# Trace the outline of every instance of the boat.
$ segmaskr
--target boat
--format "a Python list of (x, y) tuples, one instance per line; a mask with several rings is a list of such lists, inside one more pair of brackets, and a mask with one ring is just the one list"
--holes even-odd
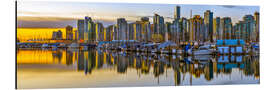
[(177, 50), (177, 54), (183, 54), (184, 51), (182, 50)]
[(212, 56), (210, 55), (195, 55), (193, 59), (195, 60), (202, 61), (207, 61), (212, 60)]
[(194, 48), (189, 49), (188, 52), (189, 55), (209, 55), (215, 53), (216, 50), (212, 48), (211, 49), (211, 45), (203, 45), (205, 46), (200, 46), (198, 49), (194, 50)]
[(255, 54), (259, 54), (260, 52), (259, 44), (256, 44), (252, 46), (252, 50), (254, 53)]
[(227, 40), (217, 40), (216, 44), (217, 46), (217, 51), (218, 53), (223, 55), (226, 54), (243, 54), (247, 52), (249, 52), (249, 51), (244, 49), (245, 45), (245, 44), (244, 40), (240, 39), (229, 39)]
[(70, 48), (79, 48), (79, 44), (73, 43), (68, 46)]
[(161, 52), (163, 54), (168, 54), (170, 52), (168, 50), (164, 49), (162, 49)]
[(49, 44), (42, 44), (42, 46), (40, 47), (45, 48), (49, 48), (50, 47)]

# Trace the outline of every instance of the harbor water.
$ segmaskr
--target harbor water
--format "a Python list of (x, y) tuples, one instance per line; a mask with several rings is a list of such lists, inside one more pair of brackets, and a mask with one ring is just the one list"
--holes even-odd
[(215, 56), (211, 55), (191, 56), (174, 55), (162, 54), (148, 53), (128, 52), (124, 52), (92, 49), (88, 50), (66, 49), (57, 49), (53, 50), (49, 49), (17, 49), (17, 84), (19, 89), (24, 88), (77, 88), (100, 87), (125, 87), (148, 86), (175, 86), (198, 85), (215, 85), (248, 84), (260, 84), (259, 56), (245, 55), (225, 55)]

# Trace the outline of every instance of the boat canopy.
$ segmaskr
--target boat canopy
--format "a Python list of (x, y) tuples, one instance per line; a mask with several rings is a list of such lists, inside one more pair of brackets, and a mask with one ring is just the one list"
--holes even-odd
[(198, 48), (200, 49), (210, 49), (210, 45), (205, 45), (200, 47)]
[(164, 48), (170, 46), (176, 46), (178, 45), (173, 42), (169, 41), (168, 41), (166, 42), (165, 42), (159, 45), (158, 48), (159, 49)]
[(245, 45), (245, 44), (244, 40), (240, 39), (228, 39), (226, 40), (217, 40), (216, 45)]
[(155, 46), (155, 44), (151, 43), (149, 44), (143, 44), (143, 47), (148, 47)]
[(111, 42), (139, 42), (136, 40), (111, 40), (113, 41), (108, 41)]

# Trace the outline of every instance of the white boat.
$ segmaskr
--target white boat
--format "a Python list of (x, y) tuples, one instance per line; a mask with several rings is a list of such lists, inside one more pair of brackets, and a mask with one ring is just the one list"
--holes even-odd
[(163, 54), (168, 54), (170, 52), (168, 50), (162, 49), (161, 52)]
[(177, 54), (182, 54), (183, 52), (183, 50), (177, 50)]
[(70, 48), (79, 48), (79, 44), (73, 43), (68, 46)]
[(191, 50), (194, 48), (192, 48), (188, 50), (188, 54), (193, 55), (209, 55), (214, 53), (215, 51), (216, 50), (212, 49), (210, 45), (207, 45), (199, 47), (197, 50)]
[(42, 44), (42, 48), (48, 48), (50, 46), (47, 44)]
[(212, 56), (210, 55), (195, 55), (194, 58), (194, 60), (205, 61), (212, 60)]
[(176, 53), (176, 49), (172, 49), (172, 53), (175, 54)]
[(252, 52), (253, 50), (254, 54), (259, 54), (260, 52), (259, 44), (254, 44), (256, 45), (252, 46), (253, 47)]
[(151, 49), (151, 53), (156, 53), (157, 51), (157, 49), (153, 49), (152, 51)]
[(136, 48), (137, 53), (139, 51), (141, 50), (138, 48)]

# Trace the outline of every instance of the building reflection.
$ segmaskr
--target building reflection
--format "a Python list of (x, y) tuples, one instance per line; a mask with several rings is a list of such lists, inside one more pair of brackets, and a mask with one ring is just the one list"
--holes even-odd
[[(63, 55), (63, 51), (62, 50), (58, 50), (56, 51), (52, 51), (52, 55), (53, 59), (59, 61), (57, 62), (61, 62)], [(37, 52), (37, 54), (38, 54), (38, 53)]]
[(74, 54), (73, 56), (73, 52), (71, 51), (66, 51), (66, 65), (71, 65), (73, 63), (73, 59), (72, 61)]
[[(252, 76), (258, 79), (260, 75), (259, 66), (259, 56), (240, 55), (238, 56), (212, 56), (208, 57), (207, 56), (208, 60), (199, 60), (201, 59), (194, 56), (185, 57), (174, 55), (164, 55), (162, 54), (158, 55), (154, 54), (136, 53), (117, 52), (107, 51), (102, 51), (94, 49), (88, 50), (63, 50), (40, 52), (42, 51), (32, 51), (32, 53), (28, 50), (21, 50), (18, 54), (17, 52), (18, 63), (24, 63), (28, 61), (30, 56), (34, 59), (40, 59), (40, 63), (47, 63), (42, 59), (45, 58), (48, 60), (48, 64), (54, 63), (61, 62), (61, 64), (72, 65), (76, 64), (78, 71), (83, 71), (85, 75), (90, 75), (93, 71), (107, 69), (111, 70), (113, 69), (120, 74), (124, 74), (128, 72), (128, 69), (136, 69), (138, 76), (143, 75), (152, 74), (155, 78), (159, 79), (160, 75), (168, 75), (166, 70), (171, 69), (175, 72), (173, 73), (174, 77), (174, 81), (175, 85), (180, 85), (186, 77), (189, 78), (190, 85), (192, 85), (192, 79), (197, 78), (203, 78), (208, 81), (212, 81), (215, 76), (220, 75), (229, 75), (233, 73), (233, 69), (238, 69), (243, 75), (248, 76)], [(38, 58), (34, 56), (40, 56), (40, 53), (45, 53), (46, 57), (40, 57)], [(35, 62), (33, 63), (39, 63), (38, 61), (31, 60), (27, 63)], [(52, 60), (50, 60), (49, 56), (52, 56)], [(52, 62), (56, 59), (60, 61)], [(47, 54), (51, 52), (51, 55)]]
[[(209, 60), (203, 61), (194, 60), (194, 58), (187, 58), (192, 60), (184, 60), (185, 58), (181, 58), (175, 57), (177, 58), (171, 58), (175, 56), (157, 55), (159, 56), (151, 55), (147, 55), (132, 53), (116, 52), (112, 52), (104, 51), (106, 52), (94, 51), (89, 50), (91, 51), (79, 51), (83, 53), (87, 53), (90, 55), (86, 61), (88, 61), (88, 65), (84, 67), (88, 67), (85, 72), (91, 73), (92, 70), (97, 69), (105, 68), (116, 67), (118, 73), (126, 73), (128, 68), (133, 68), (137, 70), (139, 75), (140, 74), (148, 74), (150, 73), (150, 69), (153, 69), (153, 73), (154, 77), (158, 78), (161, 74), (162, 76), (166, 70), (166, 69), (171, 68), (175, 71), (174, 72), (175, 85), (180, 85), (181, 83), (181, 75), (183, 79), (184, 74), (190, 73), (193, 77), (190, 78), (199, 78), (203, 75), (206, 80), (211, 81), (214, 77), (214, 75), (223, 74), (230, 74), (232, 73), (232, 69), (238, 69), (242, 71), (244, 75), (248, 76), (252, 75), (256, 77), (257, 78), (259, 78), (259, 60), (258, 56), (219, 56), (213, 59), (214, 58), (209, 58)], [(78, 61), (78, 66), (83, 65), (81, 60), (84, 60), (79, 58)], [(82, 69), (77, 68), (80, 70)], [(159, 57), (157, 58), (154, 57)]]

